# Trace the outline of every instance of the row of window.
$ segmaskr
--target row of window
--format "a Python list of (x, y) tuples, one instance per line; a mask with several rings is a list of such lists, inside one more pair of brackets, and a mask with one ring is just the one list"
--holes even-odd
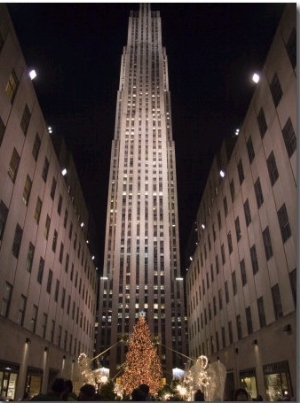
[[(73, 332), (69, 334), (70, 338), (70, 342), (68, 345), (66, 342), (68, 335), (68, 331), (65, 329), (65, 339), (63, 345), (61, 345), (62, 329), (61, 324), (57, 328), (57, 338), (55, 341), (56, 321), (52, 320), (49, 324), (47, 313), (43, 313), (40, 317), (38, 334), (44, 339), (46, 339), (67, 351), (72, 352)], [(13, 290), (13, 286), (6, 281), (0, 312), (3, 317), (8, 318)], [(91, 339), (93, 336), (93, 326), (83, 314), (83, 312), (79, 312), (79, 307), (77, 307), (76, 323), (82, 330), (83, 337), (86, 333)], [(24, 326), (24, 324), (27, 306), (27, 299), (23, 294), (20, 296), (18, 312), (17, 322), (20, 326)], [(36, 334), (38, 326), (38, 306), (33, 303), (32, 310), (32, 314), (27, 329)], [(73, 302), (72, 318), (74, 321), (75, 315), (75, 302)], [(77, 340), (75, 337), (74, 342), (74, 349), (73, 354), (76, 354), (77, 344)], [(48, 325), (50, 324), (51, 326), (49, 332), (51, 333), (47, 336)], [(68, 301), (68, 309), (70, 304)]]
[[(208, 321), (212, 320), (212, 313), (215, 317), (217, 313), (216, 303), (214, 299), (213, 308), (213, 314), (210, 303), (207, 310), (205, 309), (204, 310), (190, 328), (189, 339), (191, 340), (201, 334), (200, 330), (209, 323)], [(239, 340), (253, 333), (253, 325), (251, 307), (249, 306), (245, 308), (246, 328), (248, 332), (242, 332), (242, 322), (240, 314), (236, 316), (236, 340)], [(222, 346), (219, 342), (218, 332), (216, 332), (215, 337), (216, 345), (212, 344), (212, 353), (226, 347), (234, 342), (232, 321), (228, 321), (228, 337), (226, 341), (226, 332), (225, 327), (221, 327), (222, 337)], [(274, 314), (276, 320), (283, 316), (283, 312), (280, 291), (279, 284), (275, 284), (271, 289)], [(263, 295), (257, 299), (257, 309), (259, 324), (261, 328), (267, 325)], [(290, 274), (290, 281), (291, 289), (294, 300), (295, 306), (297, 302), (296, 299), (297, 292), (296, 287), (296, 268)], [(219, 298), (219, 309), (222, 303)], [(202, 353), (206, 353), (202, 345)]]
[[(288, 215), (285, 202), (277, 212), (278, 220), (283, 243), (285, 243), (290, 237), (292, 233), (289, 222)], [(273, 255), (273, 248), (269, 228), (268, 226), (262, 231), (262, 235), (267, 262)], [(253, 274), (256, 274), (259, 270), (259, 264), (255, 244), (250, 247), (250, 252)], [(200, 273), (200, 269), (199, 260), (197, 260), (197, 264), (193, 266), (189, 282), (189, 289), (191, 290), (193, 285)], [(251, 218), (249, 203), (248, 198), (244, 204), (244, 209), (246, 225), (249, 226)], [(235, 221), (236, 238), (237, 242), (242, 238), (242, 234), (241, 234), (239, 217), (237, 217)], [(230, 231), (227, 235), (228, 249), (229, 255), (233, 252), (232, 235)], [(226, 257), (224, 243), (221, 243), (221, 257), (223, 266), (226, 262)], [(216, 254), (215, 259), (216, 273), (219, 274), (219, 258)], [(201, 267), (204, 267), (204, 262), (202, 252), (200, 254), (200, 259)], [(206, 261), (208, 256), (205, 243), (204, 246), (204, 257)], [(211, 279), (214, 280), (213, 269), (213, 265), (211, 265)], [(209, 240), (209, 250), (211, 250), (211, 243)], [(207, 280), (207, 288), (209, 288), (209, 283)], [(205, 292), (205, 288), (203, 288), (203, 295)], [(215, 236), (213, 240), (216, 240)], [(207, 277), (208, 273), (206, 273)]]

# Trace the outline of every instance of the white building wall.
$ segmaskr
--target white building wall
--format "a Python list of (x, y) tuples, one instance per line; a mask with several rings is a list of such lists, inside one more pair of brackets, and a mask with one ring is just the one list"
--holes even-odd
[[(71, 159), (64, 162), (55, 149), (47, 129), (33, 86), (6, 7), (2, 4), (0, 8), (0, 32), (3, 44), (0, 48), (0, 116), (3, 126), (0, 137), (0, 330), (0, 395), (15, 399), (21, 399), (29, 382), (31, 389), (27, 388), (30, 393), (45, 392), (55, 376), (59, 375), (73, 380), (78, 387), (80, 382), (77, 360), (80, 351), (93, 356), (94, 330), (96, 298), (96, 269), (86, 242), (88, 235), (88, 213), (79, 187), (68, 185), (79, 181)], [(21, 158), (14, 183), (8, 174), (12, 153), (15, 147)], [(19, 83), (12, 103), (6, 93), (6, 85), (13, 69)], [(18, 256), (13, 256), (12, 249), (17, 223), (22, 228), (22, 237)], [(26, 103), (31, 113), (28, 129), (25, 136), (20, 125)], [(24, 202), (23, 194), (27, 175), (31, 178), (32, 185), (28, 203)], [(26, 269), (29, 242), (35, 247), (31, 270)], [(42, 141), (36, 162), (32, 153), (37, 132)], [(38, 196), (42, 202), (42, 207), (39, 222), (35, 219), (36, 204)], [(42, 282), (37, 281), (41, 257), (45, 262)], [(23, 322), (20, 323), (21, 294), (26, 298)], [(49, 169), (46, 181), (42, 178), (45, 158), (49, 159)], [(34, 389), (28, 377), (34, 374), (41, 385)], [(45, 225), (47, 214), (51, 221), (48, 240), (45, 236)], [(47, 292), (48, 273), (51, 268), (53, 274), (51, 291)], [(55, 194), (52, 201), (50, 194), (53, 177), (57, 182)], [(35, 304), (38, 308), (35, 329), (33, 325), (33, 308)], [(55, 230), (57, 231), (57, 244), (55, 252), (51, 249)], [(10, 390), (6, 389), (4, 377), (8, 377), (12, 386)], [(69, 168), (67, 176), (63, 177), (61, 173), (63, 167)], [(56, 302), (55, 295), (57, 281), (59, 281), (59, 290)], [(58, 207), (60, 196), (62, 197), (62, 208), (59, 214)], [(8, 283), (11, 288), (11, 294), (7, 296), (6, 289)], [(44, 314), (47, 314), (47, 325), (44, 331)], [(60, 245), (63, 244), (63, 254), (60, 262)], [(5, 218), (2, 202), (6, 207), (8, 212)], [(81, 220), (85, 220), (85, 228), (80, 227)], [(62, 330), (60, 342), (58, 335), (60, 325)], [(73, 226), (71, 238), (69, 234), (71, 222)], [(56, 326), (52, 335), (52, 320)], [(68, 215), (65, 227), (64, 222), (66, 211)], [(68, 269), (66, 264), (67, 254), (69, 258)], [(63, 290), (66, 298), (63, 305)], [(77, 243), (74, 248), (74, 237)], [(30, 339), (30, 343), (26, 343), (26, 339)], [(67, 167), (62, 164), (68, 162)]]
[[(227, 139), (213, 162), (197, 215), (198, 242), (186, 277), (189, 333), (189, 355), (195, 357), (205, 353), (211, 362), (219, 358), (225, 364), (227, 371), (226, 397), (231, 400), (233, 389), (247, 384), (248, 390), (254, 398), (260, 393), (266, 400), (274, 400), (284, 393), (295, 396), (297, 386), (296, 381), (296, 302), (295, 298), (297, 225), (296, 178), (296, 148), (289, 155), (282, 132), (289, 118), (291, 122), (295, 142), (297, 134), (296, 113), (296, 74), (286, 49), (291, 33), (296, 24), (295, 5), (287, 5), (272, 44), (244, 121), (234, 145), (229, 145), (235, 139)], [(290, 236), (283, 242), (278, 213), (284, 203), (286, 207)], [(276, 73), (282, 89), (282, 96), (276, 108), (273, 100), (270, 85)], [(272, 186), (267, 161), (273, 151), (278, 172), (278, 178)], [(276, 315), (271, 287), (278, 285), (282, 310)], [(272, 248), (272, 257), (266, 256), (263, 232), (268, 226)], [(267, 125), (266, 133), (261, 136), (257, 118), (262, 107)], [(264, 202), (259, 207), (254, 186), (259, 177)], [(250, 248), (256, 246), (258, 272), (253, 271)], [(243, 206), (248, 199), (252, 221), (247, 225)], [(263, 297), (265, 324), (260, 322), (258, 302)], [(250, 162), (247, 145), (251, 138), (255, 156)], [(240, 183), (238, 167), (241, 161), (245, 179)], [(276, 373), (280, 374), (281, 379), (276, 386), (277, 393), (272, 385)], [(243, 260), (245, 265), (246, 284), (242, 281), (241, 264)], [(235, 220), (239, 219), (241, 238), (237, 239)], [(246, 311), (247, 307), (251, 311), (252, 327), (250, 331)], [(228, 236), (231, 232), (233, 252), (229, 251)], [(220, 168), (227, 172), (224, 179), (219, 176)], [(234, 199), (231, 195), (231, 183), (234, 183)], [(241, 323), (240, 334), (237, 326), (238, 315)], [(226, 198), (228, 210), (225, 214), (224, 198)], [(221, 229), (218, 224), (218, 214), (222, 221)], [(216, 266), (216, 255), (219, 260), (219, 272)], [(222, 247), (226, 260), (222, 263)], [(222, 300), (222, 308), (219, 304), (219, 293)], [(228, 287), (228, 301), (226, 301), (226, 287)], [(234, 291), (234, 275), (236, 280), (236, 291)], [(252, 345), (255, 339), (258, 345)], [(223, 343), (222, 332), (225, 338)]]

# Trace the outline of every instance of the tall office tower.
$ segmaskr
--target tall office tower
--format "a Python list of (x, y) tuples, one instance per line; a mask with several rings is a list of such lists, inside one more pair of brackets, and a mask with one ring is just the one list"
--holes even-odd
[(180, 260), (175, 159), (175, 149), (172, 137), (171, 110), (167, 65), (167, 56), (162, 44), (160, 15), (158, 11), (150, 11), (150, 4), (142, 4), (138, 11), (131, 11), (129, 25), (127, 45), (123, 51), (119, 88), (116, 109), (115, 131), (112, 147), (107, 210), (106, 235), (103, 276), (100, 283), (100, 301), (98, 339), (98, 348), (100, 352), (110, 348), (105, 357), (109, 362), (111, 375), (116, 374), (116, 368), (125, 361), (126, 344), (118, 343), (124, 334), (130, 334), (141, 311), (144, 311), (152, 334), (159, 337), (159, 353), (165, 374), (169, 379), (172, 373), (172, 367), (183, 365), (182, 358), (186, 350), (186, 330), (183, 281), (180, 277)]

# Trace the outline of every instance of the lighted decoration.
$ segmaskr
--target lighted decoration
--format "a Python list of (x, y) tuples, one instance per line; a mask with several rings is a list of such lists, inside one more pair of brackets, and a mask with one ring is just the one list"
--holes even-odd
[(202, 390), (205, 396), (205, 401), (214, 401), (223, 400), (224, 391), (226, 376), (226, 368), (219, 360), (210, 364), (209, 365), (207, 357), (202, 355), (198, 358), (193, 366), (186, 372), (185, 383), (188, 389), (188, 401), (194, 400), (193, 398), (195, 391), (199, 389)]
[(149, 327), (146, 321), (144, 312), (142, 312), (136, 324), (133, 329), (133, 332), (129, 339), (128, 351), (126, 355), (126, 360), (124, 364), (124, 373), (119, 377), (116, 386), (115, 391), (119, 396), (121, 390), (126, 397), (131, 394), (133, 390), (143, 383), (149, 385), (149, 393), (155, 396), (160, 388), (160, 383), (162, 376), (161, 364), (158, 356), (156, 347), (153, 344)]

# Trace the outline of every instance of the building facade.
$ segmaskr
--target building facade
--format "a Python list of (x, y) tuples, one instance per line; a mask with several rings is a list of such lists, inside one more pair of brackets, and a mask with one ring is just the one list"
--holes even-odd
[(158, 350), (166, 378), (172, 377), (172, 367), (183, 367), (182, 356), (186, 351), (186, 324), (183, 281), (180, 272), (180, 262), (175, 151), (174, 142), (172, 138), (172, 123), (166, 52), (162, 44), (161, 23), (159, 11), (150, 11), (150, 4), (142, 4), (138, 11), (132, 11), (129, 20), (127, 45), (123, 51), (119, 86), (117, 100), (114, 138), (112, 144), (110, 173), (108, 195), (104, 265), (100, 286), (100, 295), (98, 333), (98, 352), (109, 350), (102, 357), (103, 362), (109, 363), (111, 375), (116, 375), (119, 367), (125, 362), (126, 344), (120, 342), (123, 336), (130, 334), (141, 311), (145, 312), (152, 335), (159, 339)]
[(227, 368), (227, 379), (224, 397), (232, 401), (232, 391), (239, 387), (245, 387), (253, 399), (259, 394), (266, 400), (272, 401), (289, 396), (296, 396), (297, 387), (296, 370), (296, 293), (297, 213), (296, 135), (297, 125), (296, 90), (296, 4), (288, 4), (285, 9), (257, 84), (244, 121), (237, 137), (226, 140), (213, 162), (198, 211), (194, 229), (195, 241), (186, 278), (189, 342), (189, 355), (194, 358), (204, 353), (211, 362), (219, 359)]
[(26, 391), (32, 396), (46, 391), (55, 377), (59, 375), (77, 381), (78, 377), (77, 359), (81, 351), (93, 356), (94, 321), (96, 302), (97, 274), (87, 243), (89, 218), (72, 158), (60, 140), (50, 136), (23, 56), (6, 6), (0, 3), (0, 396), (14, 400), (21, 399)]

